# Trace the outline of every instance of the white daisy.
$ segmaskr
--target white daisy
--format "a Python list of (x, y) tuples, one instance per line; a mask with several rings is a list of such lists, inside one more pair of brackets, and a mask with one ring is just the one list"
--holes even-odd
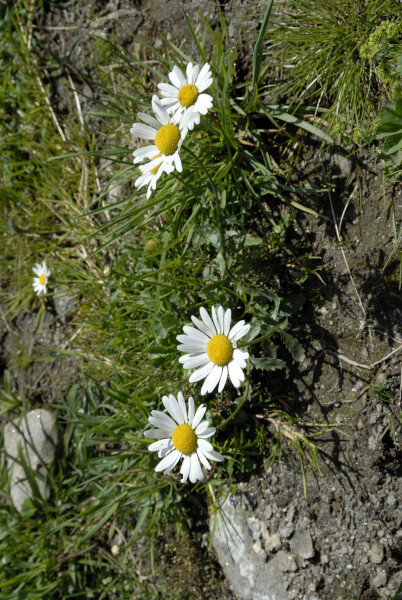
[(187, 353), (178, 359), (186, 369), (197, 368), (189, 378), (189, 382), (195, 382), (205, 378), (201, 391), (202, 395), (212, 392), (219, 383), (218, 392), (222, 391), (229, 376), (233, 385), (238, 388), (245, 377), (242, 369), (246, 367), (246, 360), (249, 356), (248, 352), (237, 348), (237, 341), (249, 332), (250, 325), (241, 320), (231, 328), (231, 309), (224, 310), (221, 305), (217, 309), (212, 308), (212, 320), (204, 308), (200, 308), (201, 321), (193, 315), (191, 319), (198, 329), (186, 326), (182, 328), (186, 335), (176, 336), (179, 342), (178, 349)]
[(175, 169), (180, 172), (182, 171), (182, 165), (179, 152), (184, 139), (188, 130), (181, 125), (174, 124), (171, 117), (161, 104), (157, 96), (153, 96), (152, 101), (152, 105), (156, 118), (140, 112), (137, 116), (146, 124), (140, 123), (135, 123), (130, 130), (130, 133), (135, 136), (154, 141), (154, 144), (137, 149), (132, 153), (134, 157), (134, 164), (140, 163), (148, 158), (152, 160), (148, 166), (150, 170), (158, 168), (157, 172), (159, 177), (164, 172), (168, 173)]
[(209, 426), (208, 421), (201, 421), (207, 409), (204, 405), (200, 405), (195, 413), (194, 398), (188, 398), (188, 412), (183, 395), (180, 391), (176, 399), (173, 395), (165, 396), (161, 399), (169, 415), (159, 411), (153, 410), (148, 421), (158, 429), (145, 430), (144, 435), (157, 440), (147, 448), (151, 451), (158, 451), (158, 457), (162, 459), (155, 468), (157, 472), (161, 471), (165, 474), (169, 473), (182, 458), (183, 460), (180, 470), (182, 476), (181, 483), (187, 482), (188, 477), (192, 483), (204, 479), (201, 463), (207, 470), (212, 469), (209, 460), (218, 461), (223, 461), (224, 457), (213, 449), (212, 445), (206, 439), (215, 434), (215, 428)]
[(156, 189), (156, 185), (158, 180), (163, 173), (163, 172), (170, 173), (174, 170), (174, 165), (166, 164), (163, 170), (161, 166), (163, 159), (162, 154), (157, 153), (153, 160), (143, 165), (139, 165), (139, 168), (142, 174), (135, 180), (135, 187), (140, 188), (144, 186), (148, 185), (147, 198), (149, 198), (152, 192)]
[(173, 85), (163, 83), (157, 84), (164, 98), (161, 99), (162, 106), (165, 106), (168, 112), (173, 114), (173, 119), (175, 123), (183, 123), (183, 126), (191, 130), (195, 124), (200, 124), (200, 115), (206, 115), (212, 106), (212, 97), (208, 94), (201, 93), (213, 83), (210, 66), (207, 62), (200, 71), (199, 66), (188, 63), (186, 70), (186, 78), (178, 67), (174, 66), (173, 70), (169, 74), (169, 78)]
[(36, 263), (35, 267), (32, 269), (36, 276), (33, 280), (33, 286), (34, 290), (38, 296), (42, 293), (46, 294), (47, 290), (46, 291), (47, 279), (51, 272), (47, 267), (44, 260), (42, 264)]

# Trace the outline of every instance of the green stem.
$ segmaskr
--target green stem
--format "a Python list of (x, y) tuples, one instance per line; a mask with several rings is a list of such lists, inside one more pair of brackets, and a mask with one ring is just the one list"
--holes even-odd
[(249, 390), (250, 384), (250, 368), (251, 364), (249, 358), (248, 362), (247, 371), (247, 380), (246, 389), (244, 394), (236, 408), (226, 420), (222, 423), (216, 427), (217, 430), (225, 427), (236, 415), (240, 410), (246, 401), (248, 397)]
[(245, 347), (258, 343), (270, 337), (275, 332), (283, 327), (283, 323), (281, 323), (276, 326), (272, 328), (269, 332), (259, 337), (254, 339), (247, 342), (239, 343), (237, 345), (238, 348)]
[(222, 274), (222, 278), (224, 277), (227, 269), (226, 260), (226, 253), (224, 233), (221, 220), (220, 215), (219, 201), (216, 187), (207, 169), (200, 161), (195, 153), (186, 146), (182, 146), (196, 161), (200, 167), (204, 172), (211, 186), (213, 191), (214, 201), (215, 206), (214, 207), (216, 215), (216, 219), (218, 223), (219, 233), (222, 253), (224, 261), (224, 271)]

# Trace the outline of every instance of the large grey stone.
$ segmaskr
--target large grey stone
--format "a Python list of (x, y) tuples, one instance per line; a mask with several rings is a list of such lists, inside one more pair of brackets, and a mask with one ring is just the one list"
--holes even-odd
[[(266, 552), (256, 552), (254, 547), (253, 532), (250, 528), (249, 514), (241, 506), (241, 499), (237, 496), (229, 495), (219, 512), (215, 517), (215, 522), (211, 519), (211, 529), (213, 533), (213, 546), (231, 588), (239, 600), (289, 600), (290, 596), (286, 589), (288, 585), (288, 577), (280, 568), (280, 560), (276, 555), (266, 563)], [(255, 530), (255, 524), (253, 520), (253, 530)]]
[(49, 411), (42, 409), (37, 409), (27, 413), (22, 422), (12, 421), (6, 424), (4, 431), (4, 442), (7, 455), (7, 469), (11, 472), (10, 493), (15, 508), (22, 514), (24, 501), (28, 498), (34, 497), (34, 493), (28, 480), (21, 459), (21, 455), (32, 472), (40, 495), (43, 499), (45, 493), (47, 469), (53, 460), (56, 436), (56, 420), (54, 415)]

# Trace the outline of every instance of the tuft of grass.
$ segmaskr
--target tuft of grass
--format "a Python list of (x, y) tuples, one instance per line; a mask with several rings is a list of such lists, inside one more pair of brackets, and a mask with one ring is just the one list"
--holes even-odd
[[(342, 136), (346, 141), (361, 142), (364, 128), (369, 128), (377, 114), (382, 101), (393, 97), (392, 86), (385, 76), (401, 49), (400, 22), (400, 3), (396, 0), (347, 0), (340, 2), (328, 0), (318, 3), (312, 0), (280, 1), (275, 3), (275, 11), (267, 32), (267, 57), (272, 69), (280, 78), (280, 83), (273, 88), (276, 95), (288, 97), (293, 106), (300, 104), (313, 104), (321, 122), (326, 122), (329, 130), (334, 137)], [(388, 23), (388, 35), (381, 35), (381, 50), (375, 40), (382, 23)], [(375, 123), (368, 135), (372, 137), (375, 127)], [(320, 109), (324, 109), (324, 114), (320, 114)]]

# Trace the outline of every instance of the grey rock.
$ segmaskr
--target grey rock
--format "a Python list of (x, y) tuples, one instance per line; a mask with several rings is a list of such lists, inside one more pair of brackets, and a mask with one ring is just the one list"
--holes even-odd
[(265, 541), (264, 548), (267, 553), (269, 553), (273, 550), (280, 548), (281, 544), (281, 537), (279, 533), (276, 533), (272, 535)]
[(285, 590), (287, 582), (284, 572), (297, 568), (295, 561), (288, 561), (286, 553), (279, 561), (275, 555), (267, 564), (265, 552), (260, 552), (260, 544), (254, 549), (255, 543), (249, 527), (247, 512), (242, 508), (240, 500), (235, 496), (229, 495), (216, 518), (215, 524), (211, 519), (210, 528), (213, 533), (213, 546), (219, 561), (232, 590), (239, 600), (290, 600), (289, 593)]
[(283, 551), (279, 551), (277, 555), (277, 561), (279, 569), (284, 572), (295, 572), (298, 567), (295, 558), (292, 554)]
[(293, 552), (302, 558), (309, 559), (314, 557), (315, 553), (311, 536), (308, 530), (301, 530), (296, 532), (290, 542), (290, 545)]
[(387, 572), (384, 570), (378, 570), (376, 575), (372, 580), (372, 585), (376, 588), (384, 587), (387, 583)]
[(370, 560), (372, 564), (381, 564), (384, 558), (384, 547), (382, 544), (378, 543), (374, 543), (371, 547), (370, 552)]
[(53, 460), (56, 438), (56, 418), (49, 410), (37, 409), (28, 413), (20, 425), (16, 422), (7, 423), (4, 430), (4, 442), (7, 455), (7, 469), (11, 473), (10, 488), (10, 493), (14, 506), (22, 514), (24, 501), (28, 498), (34, 498), (34, 493), (28, 480), (24, 468), (21, 463), (20, 456), (22, 456), (33, 473), (38, 491), (41, 497), (45, 498), (46, 480), (47, 469)]

